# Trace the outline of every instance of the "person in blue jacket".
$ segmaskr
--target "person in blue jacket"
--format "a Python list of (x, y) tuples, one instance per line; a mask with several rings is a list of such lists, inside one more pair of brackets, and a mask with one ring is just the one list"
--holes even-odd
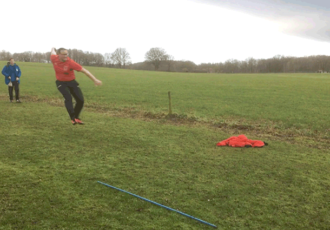
[(10, 102), (13, 102), (13, 88), (15, 88), (15, 92), (16, 102), (19, 103), (20, 103), (19, 94), (19, 88), (21, 73), (21, 71), (19, 67), (15, 62), (13, 58), (10, 58), (10, 59), (6, 66), (3, 67), (2, 73), (5, 77), (5, 84), (8, 85), (9, 94), (10, 100)]

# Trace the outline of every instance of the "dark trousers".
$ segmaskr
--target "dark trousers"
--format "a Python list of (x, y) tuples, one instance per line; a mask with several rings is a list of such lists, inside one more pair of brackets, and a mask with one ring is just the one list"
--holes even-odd
[(8, 86), (10, 100), (13, 100), (13, 90), (15, 87), (15, 94), (16, 100), (19, 100), (19, 85), (18, 81), (13, 81), (12, 84), (12, 86)]
[[(77, 81), (73, 80), (68, 82), (62, 81), (58, 81), (57, 79), (56, 84), (58, 89), (61, 93), (63, 96), (65, 100), (65, 106), (68, 112), (71, 119), (72, 120), (76, 118), (79, 118), (79, 115), (82, 109), (84, 104), (84, 100), (82, 92)], [(72, 96), (73, 96), (76, 102), (74, 109), (73, 107)]]

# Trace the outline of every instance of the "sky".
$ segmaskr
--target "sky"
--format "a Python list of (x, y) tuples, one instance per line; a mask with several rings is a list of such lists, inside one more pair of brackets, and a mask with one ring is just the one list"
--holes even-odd
[(314, 55), (330, 55), (330, 1), (325, 0), (195, 0), (59, 0), (51, 2), (43, 0), (16, 0), (2, 4), (0, 18), (3, 24), (0, 39), (0, 50), (5, 50), (12, 53), (28, 51), (39, 52), (49, 52), (52, 47), (59, 48), (76, 49), (104, 54), (114, 52), (116, 48), (126, 48), (130, 55), (133, 63), (145, 61), (145, 53), (152, 48), (157, 47), (162, 48), (176, 60), (189, 60), (197, 64), (204, 63), (219, 63), (231, 59), (244, 60), (251, 57), (258, 59), (265, 58), (270, 58), (276, 55), (293, 56), (298, 57)]

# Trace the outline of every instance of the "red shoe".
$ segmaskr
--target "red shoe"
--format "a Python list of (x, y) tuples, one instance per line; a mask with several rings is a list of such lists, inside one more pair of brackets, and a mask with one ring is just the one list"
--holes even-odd
[(80, 119), (76, 118), (75, 121), (77, 124), (83, 125), (84, 124)]
[(75, 120), (71, 120), (71, 123), (74, 125), (76, 125), (76, 121)]

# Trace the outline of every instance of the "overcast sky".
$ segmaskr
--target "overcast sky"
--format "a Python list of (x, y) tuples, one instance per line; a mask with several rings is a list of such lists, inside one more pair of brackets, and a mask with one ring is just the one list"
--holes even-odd
[(270, 58), (276, 55), (294, 56), (329, 55), (330, 51), (330, 1), (312, 0), (300, 1), (296, 0), (172, 0), (59, 0), (52, 2), (41, 0), (16, 0), (11, 2), (2, 3), (0, 17), (2, 24), (0, 39), (0, 50), (5, 50), (12, 53), (25, 51), (44, 52), (50, 51), (51, 47), (75, 48), (86, 51), (97, 52), (102, 54), (114, 52), (117, 47), (126, 48), (130, 54), (133, 63), (144, 61), (144, 55), (152, 47), (161, 47), (176, 60), (190, 60), (197, 64), (209, 62), (223, 62), (229, 59), (243, 60), (249, 57), (259, 58)]

